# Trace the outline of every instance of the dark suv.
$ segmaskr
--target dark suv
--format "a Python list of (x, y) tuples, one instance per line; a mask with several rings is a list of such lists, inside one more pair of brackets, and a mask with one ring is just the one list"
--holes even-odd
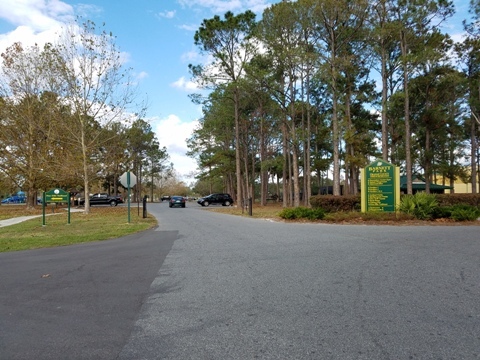
[(229, 206), (233, 204), (233, 200), (231, 196), (229, 194), (219, 193), (215, 193), (201, 198), (197, 200), (197, 203), (203, 206), (208, 206), (211, 204), (220, 204), (223, 206)]

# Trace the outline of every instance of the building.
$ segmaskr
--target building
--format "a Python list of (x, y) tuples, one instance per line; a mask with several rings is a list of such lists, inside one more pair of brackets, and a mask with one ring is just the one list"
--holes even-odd
[[(412, 191), (414, 195), (417, 192), (426, 192), (426, 186), (424, 178), (418, 176), (414, 176), (412, 180)], [(430, 193), (435, 194), (440, 194), (449, 193), (453, 188), (449, 186), (435, 184), (431, 182), (430, 187)], [(407, 176), (400, 176), (400, 191), (403, 195), (407, 193)]]

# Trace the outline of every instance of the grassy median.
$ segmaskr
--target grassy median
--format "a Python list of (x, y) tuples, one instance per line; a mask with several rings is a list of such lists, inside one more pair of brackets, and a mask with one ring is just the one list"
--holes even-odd
[(70, 212), (70, 224), (68, 224), (68, 216), (66, 208), (46, 208), (45, 226), (43, 226), (42, 208), (39, 206), (32, 210), (27, 210), (25, 205), (1, 205), (0, 210), (0, 219), (4, 219), (21, 216), (39, 215), (39, 217), (17, 224), (0, 228), (0, 252), (14, 251), (41, 248), (70, 245), (78, 243), (105, 240), (119, 237), (142, 231), (158, 225), (156, 219), (150, 215), (144, 219), (141, 210), (139, 216), (136, 208), (130, 210), (130, 222), (128, 222), (128, 214), (127, 207), (120, 206), (116, 207), (92, 207), (88, 216), (82, 212)]

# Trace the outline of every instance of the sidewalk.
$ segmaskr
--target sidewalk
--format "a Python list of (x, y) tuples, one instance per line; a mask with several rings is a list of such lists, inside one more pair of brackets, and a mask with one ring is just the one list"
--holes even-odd
[(0, 228), (3, 227), (12, 225), (16, 224), (35, 218), (41, 217), (43, 215), (34, 215), (30, 216), (24, 216), (12, 218), (8, 219), (0, 220)]
[[(16, 217), (8, 219), (0, 220), (0, 228), (3, 227), (12, 225), (16, 224), (32, 219), (41, 217), (44, 215), (34, 215), (30, 216), (24, 216)], [(70, 209), (70, 212), (77, 212), (84, 211), (83, 209)], [(48, 213), (50, 214), (46, 214), (46, 216), (56, 215), (61, 213), (54, 213), (56, 214)]]

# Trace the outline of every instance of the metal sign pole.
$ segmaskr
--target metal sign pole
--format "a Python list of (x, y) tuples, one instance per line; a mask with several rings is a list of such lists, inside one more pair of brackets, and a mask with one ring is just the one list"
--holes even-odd
[(128, 219), (128, 223), (130, 223), (130, 173), (128, 170), (127, 175), (127, 197)]
[(71, 225), (70, 224), (71, 216), (71, 210), (70, 212), (71, 206), (70, 197), (70, 193), (69, 191), (68, 202), (68, 219), (67, 224)]
[(46, 199), (45, 190), (43, 194), (42, 207), (43, 221), (42, 226), (45, 226), (46, 225), (45, 216), (45, 207)]

